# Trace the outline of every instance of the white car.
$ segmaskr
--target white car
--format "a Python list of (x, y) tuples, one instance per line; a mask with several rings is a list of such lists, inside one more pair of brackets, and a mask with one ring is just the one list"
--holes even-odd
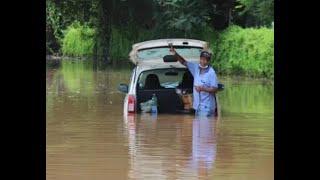
[[(188, 61), (199, 62), (200, 52), (203, 50), (208, 50), (208, 43), (203, 41), (190, 39), (160, 39), (156, 40), (152, 40), (139, 43), (133, 45), (132, 50), (129, 55), (131, 61), (136, 65), (132, 72), (129, 85), (123, 83), (119, 85), (118, 90), (126, 94), (124, 101), (124, 113), (137, 113), (141, 112), (141, 103), (150, 100), (154, 93), (157, 97), (158, 105), (158, 113), (193, 113), (194, 111), (188, 103), (192, 103), (193, 81), (193, 77), (187, 68), (174, 59), (174, 56), (170, 56), (169, 45), (170, 44), (175, 48), (178, 53)], [(215, 98), (217, 103), (216, 116), (218, 113), (218, 108), (217, 98)], [(223, 89), (223, 85), (219, 83), (219, 89)]]

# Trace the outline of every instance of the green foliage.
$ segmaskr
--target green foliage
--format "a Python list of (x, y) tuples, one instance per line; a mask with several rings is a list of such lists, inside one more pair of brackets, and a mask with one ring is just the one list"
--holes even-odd
[(235, 14), (234, 16), (236, 24), (238, 24), (244, 27), (261, 26), (266, 26), (270, 27), (271, 25), (274, 20), (274, 0), (237, 0), (238, 5), (235, 6)]
[(58, 52), (60, 48), (61, 40), (63, 35), (62, 30), (63, 28), (61, 22), (62, 18), (61, 14), (59, 10), (55, 5), (55, 4), (50, 1), (47, 1), (46, 6), (46, 50), (47, 54), (53, 54), (54, 52)]
[(64, 55), (73, 56), (92, 56), (93, 54), (93, 49), (94, 43), (93, 38), (95, 34), (95, 33), (94, 29), (86, 25), (81, 25), (77, 22), (76, 22), (69, 26), (65, 32), (65, 35), (63, 40), (62, 51)]
[(131, 51), (132, 43), (128, 38), (124, 32), (121, 32), (121, 30), (114, 28), (112, 28), (111, 40), (110, 47), (110, 53), (111, 59), (127, 59), (128, 57), (128, 56), (130, 49)]
[(238, 0), (236, 1), (240, 4), (235, 7), (237, 9), (241, 8), (243, 9), (240, 13), (242, 14), (246, 12), (251, 9), (253, 5), (255, 0)]
[(147, 31), (142, 29), (138, 29), (131, 26), (127, 27), (129, 28), (122, 28), (112, 27), (111, 34), (110, 52), (110, 56), (112, 60), (119, 60), (128, 59), (128, 55), (134, 43), (140, 42), (153, 39), (154, 35), (152, 31)]
[[(64, 0), (60, 1), (52, 0), (46, 0), (47, 26), (46, 25), (47, 38), (46, 45), (48, 54), (53, 54), (62, 50), (64, 56), (89, 56), (93, 55), (102, 60), (106, 60), (108, 56), (113, 61), (127, 59), (129, 51), (131, 50), (132, 44), (143, 41), (162, 38), (181, 38), (183, 37), (208, 41), (216, 56), (214, 64), (219, 72), (229, 74), (234, 73), (253, 76), (273, 78), (273, 28), (272, 30), (274, 0), (237, 0), (235, 5), (233, 0), (218, 1), (202, 0), (197, 1), (189, 0), (131, 0), (117, 1), (95, 0)], [(232, 24), (236, 24), (244, 27), (264, 27), (257, 29), (247, 28), (245, 29), (235, 26), (230, 27), (224, 31), (217, 31), (217, 24), (223, 27), (231, 21)], [(229, 17), (231, 11), (232, 18)], [(268, 29), (263, 26), (272, 28)], [(80, 23), (72, 23), (76, 21)]]
[(92, 16), (92, 7), (96, 5), (97, 4), (97, 0), (45, 0), (48, 2), (46, 3), (51, 2), (55, 4), (59, 9), (59, 11), (62, 15), (62, 22), (61, 22), (64, 28), (68, 26), (74, 22), (74, 21), (78, 21), (82, 23), (88, 22), (90, 20), (90, 16)]
[(272, 29), (264, 28), (255, 29), (253, 28), (248, 28), (244, 29), (240, 27), (236, 26), (231, 26), (219, 35), (219, 37), (213, 47), (213, 51), (215, 54), (213, 64), (217, 71), (221, 73), (232, 74), (238, 74), (251, 76), (256, 77), (262, 77), (273, 78), (274, 72), (274, 34)]
[(55, 4), (50, 1), (47, 1), (46, 6), (46, 22), (47, 28), (51, 28), (53, 32), (54, 37), (58, 39), (59, 40), (61, 40), (63, 34), (62, 33), (62, 26), (61, 22), (62, 18), (58, 8), (55, 5)]
[(157, 28), (170, 33), (170, 35), (182, 34), (186, 37), (190, 35), (196, 28), (200, 28), (206, 26), (209, 19), (209, 15), (208, 13), (209, 9), (206, 5), (204, 1), (200, 0), (199, 1), (189, 0), (155, 0), (158, 6), (158, 10), (155, 15), (155, 17), (157, 20), (158, 24)]
[(208, 42), (210, 47), (213, 48), (214, 48), (214, 47), (216, 43), (217, 38), (218, 40), (218, 35), (219, 33), (212, 28), (208, 26), (207, 26), (203, 28), (202, 28), (199, 34), (196, 34), (195, 40), (196, 39), (198, 39)]

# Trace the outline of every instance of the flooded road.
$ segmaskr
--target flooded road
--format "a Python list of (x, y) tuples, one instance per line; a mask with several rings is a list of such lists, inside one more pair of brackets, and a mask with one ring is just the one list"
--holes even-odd
[(248, 180), (253, 179), (266, 180), (273, 179), (274, 146), (273, 99), (273, 86), (259, 81), (237, 80), (219, 77), (221, 82), (225, 84), (226, 89), (218, 95), (221, 108), (221, 118), (217, 119), (197, 118), (191, 115), (164, 115), (152, 116), (148, 114), (130, 115), (123, 115), (123, 102), (124, 94), (117, 92), (117, 85), (123, 82), (128, 84), (131, 68), (114, 68), (98, 66), (89, 61), (62, 61), (57, 64), (47, 66), (46, 125), (46, 175), (48, 180), (57, 179), (61, 180), (116, 179), (223, 179)]

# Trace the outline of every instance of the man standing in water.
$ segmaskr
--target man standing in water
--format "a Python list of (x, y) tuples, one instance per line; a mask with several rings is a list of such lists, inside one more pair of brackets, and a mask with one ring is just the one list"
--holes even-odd
[(171, 45), (170, 50), (177, 58), (180, 63), (186, 66), (194, 77), (193, 88), (193, 107), (196, 111), (196, 115), (203, 115), (208, 116), (215, 115), (216, 105), (215, 94), (218, 90), (218, 80), (215, 72), (213, 68), (209, 65), (211, 57), (211, 53), (207, 51), (202, 51), (200, 55), (200, 63), (195, 63), (189, 62), (179, 55)]

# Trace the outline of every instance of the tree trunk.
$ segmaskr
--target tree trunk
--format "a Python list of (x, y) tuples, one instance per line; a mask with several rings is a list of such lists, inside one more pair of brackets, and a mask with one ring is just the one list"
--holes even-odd
[(228, 11), (229, 11), (228, 18), (228, 26), (230, 26), (232, 19), (232, 8), (229, 8)]
[(103, 0), (99, 0), (98, 7), (98, 22), (96, 39), (97, 45), (97, 56), (99, 60), (109, 63), (109, 54), (111, 34), (111, 29), (112, 21), (111, 23), (112, 17), (112, 2), (114, 1)]

